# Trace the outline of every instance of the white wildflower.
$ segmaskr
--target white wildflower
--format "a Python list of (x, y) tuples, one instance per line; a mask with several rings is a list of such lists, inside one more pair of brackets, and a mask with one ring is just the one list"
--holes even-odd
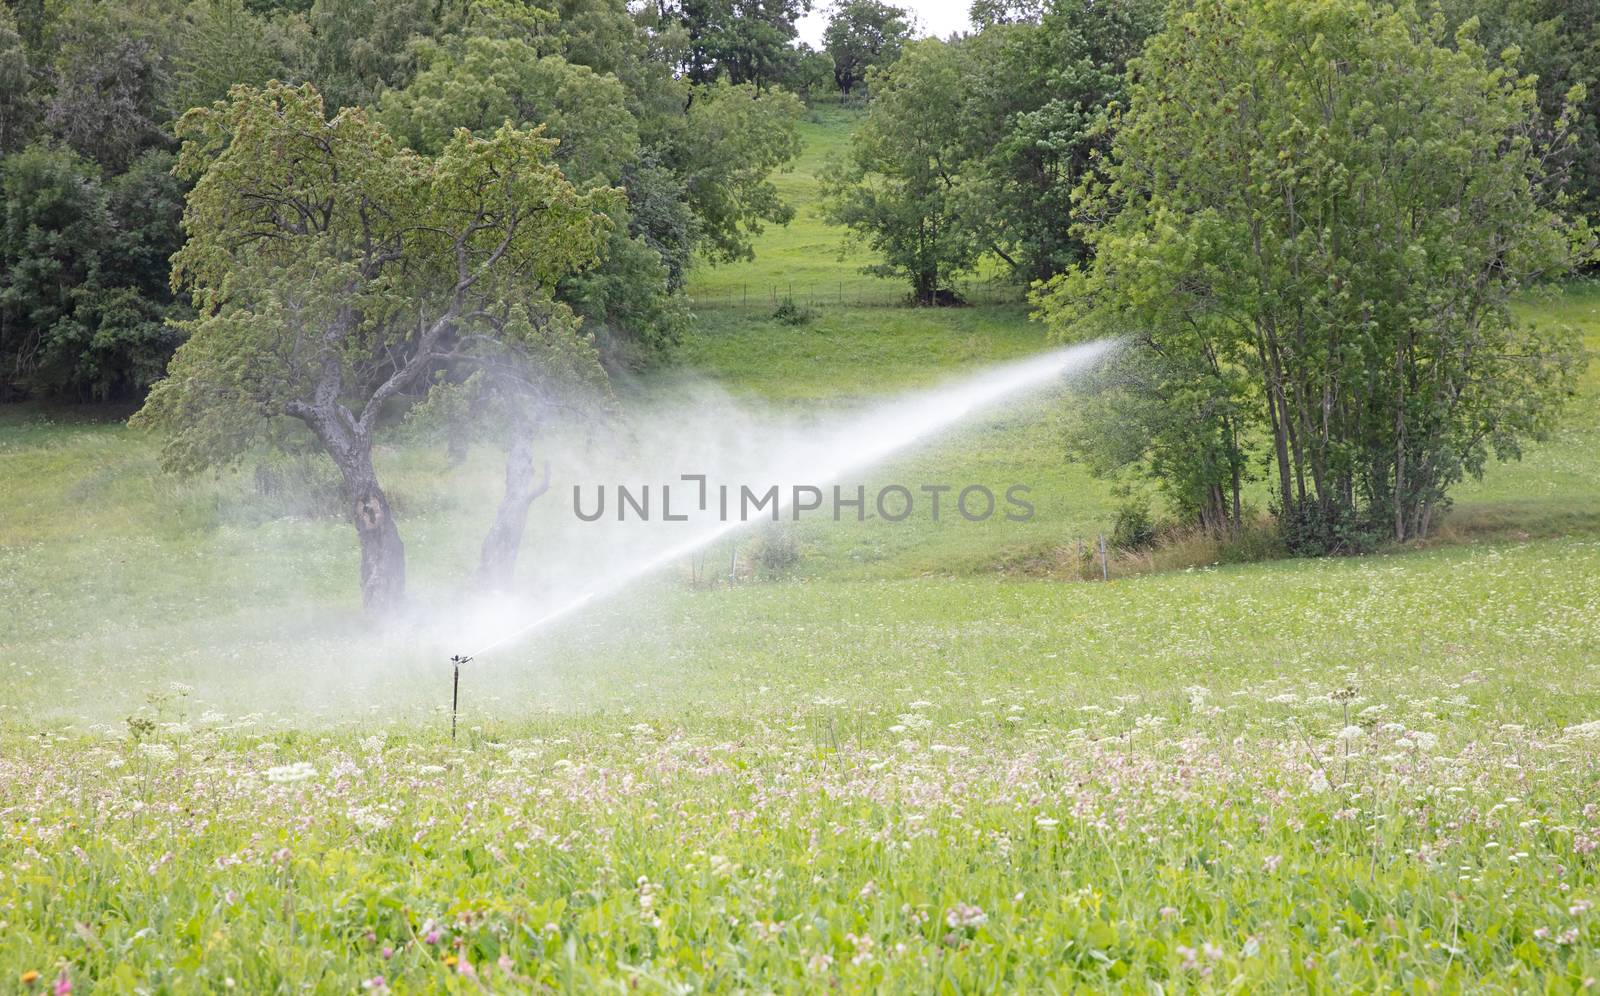
[(317, 773), (315, 767), (308, 762), (301, 761), (272, 767), (266, 771), (265, 776), (269, 782), (277, 784), (286, 784), (302, 781), (315, 777)]

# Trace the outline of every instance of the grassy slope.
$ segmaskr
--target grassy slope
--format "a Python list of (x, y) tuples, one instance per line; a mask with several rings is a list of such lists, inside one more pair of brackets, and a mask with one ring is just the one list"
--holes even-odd
[[(1031, 482), (1044, 497), (1034, 535), (957, 526), (853, 527), (808, 534), (803, 581), (694, 591), (665, 578), (481, 663), (466, 676), (464, 741), (444, 741), (437, 707), (448, 676), (414, 641), (350, 640), (356, 553), (345, 525), (286, 516), (241, 473), (183, 483), (158, 473), (151, 444), (113, 425), (43, 422), (36, 411), (0, 411), (0, 989), (32, 969), (106, 990), (351, 991), (378, 974), (413, 990), (471, 991), (446, 955), (498, 973), (500, 989), (693, 986), (979, 991), (1135, 984), (1262, 989), (1300, 976), (1314, 990), (1573, 987), (1600, 972), (1600, 927), (1582, 905), (1600, 899), (1594, 742), (1563, 728), (1600, 717), (1600, 546), (1582, 536), (1340, 561), (1271, 563), (1143, 577), (1104, 585), (996, 581), (994, 559), (1104, 527), (1108, 491), (1061, 462), (1049, 406), (1020, 407), (906, 458), (884, 475)], [(684, 357), (731, 388), (786, 407), (853, 402), (1043, 346), (1018, 309), (832, 308), (798, 331), (765, 321), (757, 309), (707, 305)], [(1558, 437), (1463, 491), (1457, 521), (1537, 533), (1589, 527), (1600, 492), (1595, 371)], [(495, 479), (489, 458), (449, 473), (434, 448), (385, 451), (420, 589), (440, 591), (470, 563), (483, 509), (457, 496)], [(757, 264), (696, 275), (699, 293), (794, 271), (864, 282), (817, 248), (834, 238), (803, 205), (795, 228), (766, 235)], [(1533, 313), (1599, 329), (1600, 293), (1578, 290)], [(808, 162), (846, 131), (833, 114), (811, 127)], [(120, 718), (132, 712), (162, 722), (136, 746)], [(960, 903), (983, 907), (987, 921), (951, 929)], [(302, 760), (317, 772), (303, 783), (269, 771)], [(808, 166), (786, 180), (803, 201)]]

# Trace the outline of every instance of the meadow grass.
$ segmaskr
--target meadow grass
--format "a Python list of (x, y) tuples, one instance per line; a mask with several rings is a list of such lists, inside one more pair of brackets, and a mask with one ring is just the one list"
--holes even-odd
[(1578, 989), (1600, 968), (1595, 737), (1600, 735), (1600, 543), (1550, 541), (1338, 562), (1273, 564), (1153, 576), (1097, 586), (967, 580), (769, 585), (712, 593), (665, 588), (574, 622), (467, 677), (464, 736), (391, 713), (309, 728), (302, 714), (239, 715), (238, 685), (211, 671), (212, 686), (157, 686), (132, 722), (44, 727), (8, 716), (0, 800), (0, 967), (113, 991), (349, 992), (362, 986), (451, 991), (889, 988), (948, 992), (1067, 988)]
[[(1201, 990), (1576, 991), (1600, 975), (1600, 762), (1600, 372), (1592, 369), (1556, 436), (1462, 489), (1445, 530), (1476, 541), (1391, 556), (1206, 567), (1089, 584), (1057, 581), (1078, 540), (1108, 529), (1116, 503), (1109, 485), (1062, 459), (1062, 395), (1020, 402), (896, 457), (868, 481), (1030, 484), (1039, 514), (1030, 524), (848, 521), (799, 528), (800, 564), (779, 583), (690, 584), (685, 563), (467, 667), (459, 740), (448, 738), (449, 671), (427, 633), (374, 634), (356, 622), (356, 549), (349, 527), (321, 506), (329, 470), (317, 461), (268, 461), (299, 486), (264, 494), (252, 465), (187, 481), (160, 472), (155, 441), (113, 423), (27, 407), (0, 411), (0, 991), (142, 992), (915, 991)], [(932, 310), (884, 307), (899, 291), (817, 248), (837, 238), (813, 210), (817, 162), (849, 132), (850, 111), (825, 110), (807, 124), (808, 156), (783, 181), (801, 216), (762, 235), (755, 263), (695, 273), (700, 315), (675, 367), (623, 388), (629, 401), (702, 377), (741, 403), (800, 418), (935, 383), (1048, 345), (1019, 303)], [(469, 572), (502, 468), (487, 450), (452, 468), (438, 444), (399, 440), (378, 453), (400, 517), (419, 602), (449, 604)], [(811, 323), (790, 327), (732, 301), (733, 288), (791, 273), (848, 282), (869, 305), (818, 303)], [(1579, 326), (1600, 345), (1600, 291), (1580, 284), (1524, 313)], [(529, 526), (528, 576), (566, 508), (542, 499)]]

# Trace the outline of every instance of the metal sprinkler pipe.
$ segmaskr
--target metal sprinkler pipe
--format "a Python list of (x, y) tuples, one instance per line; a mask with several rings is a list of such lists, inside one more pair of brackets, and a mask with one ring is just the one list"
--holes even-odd
[(451, 739), (455, 742), (457, 734), (457, 717), (459, 698), (459, 681), (461, 665), (471, 661), (473, 657), (465, 655), (455, 655), (450, 658), (453, 668), (451, 724)]

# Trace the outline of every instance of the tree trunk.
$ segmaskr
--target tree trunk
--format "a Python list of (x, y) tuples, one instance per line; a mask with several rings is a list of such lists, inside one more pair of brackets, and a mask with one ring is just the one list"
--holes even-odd
[(535, 477), (531, 431), (516, 431), (508, 447), (506, 471), (506, 490), (482, 547), (477, 578), (478, 585), (485, 590), (504, 590), (510, 587), (525, 528), (528, 511), (533, 501), (548, 489), (550, 481), (549, 461), (544, 461), (541, 476)]
[(291, 412), (310, 427), (340, 471), (351, 520), (357, 532), (361, 551), (360, 578), (364, 611), (370, 618), (383, 619), (394, 615), (403, 607), (405, 587), (405, 550), (387, 498), (378, 481), (372, 459), (371, 440), (344, 408), (327, 405), (320, 407), (303, 406)]
[(354, 524), (360, 541), (361, 553), (360, 575), (364, 610), (370, 616), (381, 618), (395, 614), (403, 605), (405, 586), (405, 559), (404, 548), (387, 499), (377, 480), (371, 459), (370, 444), (363, 441), (361, 445), (353, 447), (347, 459), (339, 462)]

